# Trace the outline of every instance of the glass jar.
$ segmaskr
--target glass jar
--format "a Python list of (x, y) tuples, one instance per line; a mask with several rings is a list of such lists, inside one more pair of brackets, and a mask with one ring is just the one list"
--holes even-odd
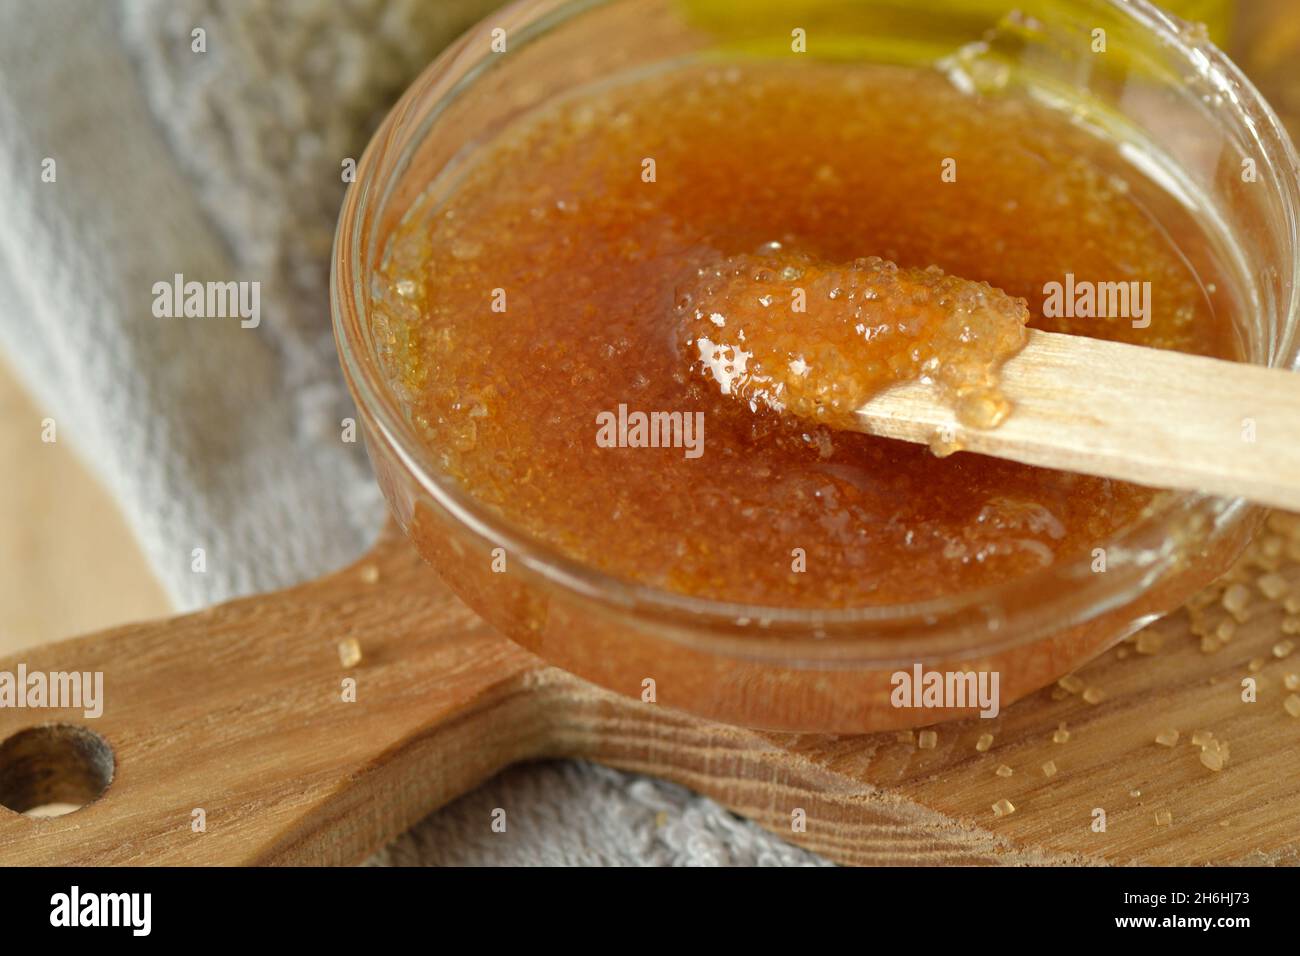
[[(1241, 355), (1250, 362), (1295, 369), (1300, 308), (1297, 156), (1274, 114), (1236, 67), (1196, 29), (1140, 0), (1089, 0), (1004, 3), (764, 2), (739, 6), (714, 0), (525, 0), (501, 11), (461, 38), (418, 78), (376, 132), (342, 208), (334, 253), (332, 308), (337, 345), (379, 483), (400, 526), (453, 590), (504, 634), (565, 669), (627, 695), (644, 696), (652, 685), (656, 703), (715, 720), (770, 729), (840, 733), (897, 728), (971, 714), (975, 708), (921, 709), (891, 706), (892, 675), (920, 663), (926, 670), (998, 672), (1003, 705), (1046, 685), (1181, 603), (1224, 570), (1242, 549), (1263, 514), (1242, 500), (1163, 493), (1143, 519), (1107, 544), (1104, 574), (1090, 560), (1066, 561), (994, 587), (909, 605), (815, 610), (732, 604), (679, 594), (607, 576), (532, 539), (481, 506), (437, 466), (388, 384), (383, 347), (369, 325), (371, 278), (390, 232), (416, 200), (519, 117), (554, 99), (612, 74), (688, 57), (761, 57), (788, 51), (792, 27), (805, 27), (816, 56), (942, 64), (956, 80), (990, 95), (1033, 95), (1053, 102), (1121, 142), (1128, 156), (1211, 225), (1246, 306), (1234, 318)], [(492, 573), (495, 549), (505, 549), (508, 572)], [(1245, 158), (1254, 161), (1254, 182), (1241, 176)]]

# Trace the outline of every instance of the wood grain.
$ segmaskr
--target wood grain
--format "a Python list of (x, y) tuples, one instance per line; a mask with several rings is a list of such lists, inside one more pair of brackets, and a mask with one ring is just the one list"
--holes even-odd
[(963, 427), (933, 387), (914, 381), (885, 391), (858, 410), (863, 430), (893, 438), (929, 444), (938, 434), (949, 436), (964, 449), (1029, 464), (1135, 482), (1150, 486), (1244, 497), (1269, 506), (1300, 510), (1300, 375), (1281, 370), (1077, 336), (1030, 330), (1027, 346), (1003, 366), (1002, 388), (1014, 409), (1004, 422), (992, 430)]
[[(1288, 661), (1272, 659), (1260, 674), (1261, 702), (1241, 704), (1238, 684), (1248, 658), (1267, 652), (1279, 625), (1272, 612), (1246, 624), (1227, 649), (1202, 655), (1177, 616), (1156, 625), (1167, 644), (1156, 656), (1103, 657), (1083, 675), (1109, 695), (1096, 706), (1045, 691), (1005, 710), (999, 719), (941, 725), (934, 750), (921, 750), (894, 734), (842, 737), (766, 733), (708, 723), (595, 688), (534, 658), (492, 631), (447, 591), (404, 541), (389, 536), (360, 564), (318, 582), (171, 620), (120, 628), (35, 650), (21, 659), (31, 669), (104, 671), (106, 708), (97, 721), (72, 712), (0, 710), (0, 740), (37, 723), (64, 721), (88, 726), (109, 741), (117, 757), (116, 779), (100, 800), (68, 816), (38, 820), (0, 809), (0, 864), (301, 864), (357, 862), (433, 810), (515, 761), (540, 757), (580, 757), (681, 782), (791, 840), (844, 863), (883, 864), (1298, 862), (1300, 779), (1294, 772), (1300, 723), (1281, 710), (1280, 680)], [(1210, 728), (1233, 746), (1230, 765), (1217, 775), (1203, 768), (1186, 740), (1194, 726)], [(342, 667), (336, 645), (357, 639), (364, 657), (354, 669)], [(1183, 742), (1172, 750), (1153, 743), (1155, 732), (1169, 724), (1183, 728)], [(1053, 744), (1051, 734), (1064, 719), (1073, 735), (1067, 744)], [(980, 755), (973, 746), (984, 731), (996, 734), (993, 749)], [(997, 819), (990, 806), (1006, 796), (1017, 812)], [(356, 703), (340, 699), (345, 676), (357, 681)], [(1107, 832), (1091, 831), (1093, 809), (1107, 811)], [(206, 833), (191, 830), (193, 809), (206, 812)], [(798, 809), (807, 813), (806, 831), (791, 829)], [(1170, 826), (1154, 824), (1160, 807), (1172, 811)], [(1050, 758), (1060, 770), (1049, 780), (1039, 767)], [(1015, 771), (1004, 779), (993, 772), (1003, 762)]]

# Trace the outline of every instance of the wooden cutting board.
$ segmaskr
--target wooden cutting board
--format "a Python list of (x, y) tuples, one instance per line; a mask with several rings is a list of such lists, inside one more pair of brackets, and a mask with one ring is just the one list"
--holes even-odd
[[(0, 671), (103, 671), (105, 704), (102, 718), (86, 720), (80, 712), (0, 709), (0, 740), (39, 724), (66, 722), (91, 728), (113, 749), (114, 779), (103, 797), (74, 813), (44, 820), (0, 809), (0, 864), (301, 864), (358, 862), (429, 813), (517, 760), (548, 757), (584, 758), (679, 782), (813, 851), (853, 864), (1080, 863), (1300, 863), (1300, 722), (1284, 710), (1284, 675), (1300, 671), (1300, 655), (1273, 657), (1287, 611), (1253, 587), (1248, 617), (1225, 646), (1206, 654), (1183, 611), (1089, 665), (1079, 676), (1106, 696), (1095, 704), (1054, 687), (1005, 709), (999, 718), (939, 725), (933, 750), (897, 733), (844, 737), (768, 733), (712, 724), (593, 687), (542, 662), (493, 632), (445, 589), (404, 540), (390, 534), (361, 563), (320, 581), (179, 618), (104, 631), (0, 661)], [(31, 805), (67, 798), (59, 779), (77, 771), (57, 756), (68, 740), (40, 732), (0, 746), (0, 791)], [(1300, 563), (1284, 556), (1300, 523), (1280, 515), (1252, 559), (1279, 565), (1293, 594), (1300, 592)], [(1230, 760), (1220, 773), (1206, 769), (1189, 737), (1202, 728), (1230, 744)], [(362, 649), (361, 663), (344, 668), (337, 645), (351, 639)], [(1227, 614), (1214, 602), (1197, 615), (1211, 628)], [(1258, 702), (1242, 702), (1242, 678), (1258, 681)], [(1160, 746), (1154, 737), (1169, 727), (1181, 731), (1177, 746)], [(998, 817), (991, 807), (1006, 798), (1016, 811)], [(348, 678), (355, 680), (355, 702), (342, 699)], [(995, 735), (987, 753), (975, 749), (984, 733)], [(1105, 812), (1105, 832), (1094, 829), (1098, 809)], [(1052, 740), (1063, 721), (1070, 739)], [(1246, 560), (1244, 581), (1259, 576)]]

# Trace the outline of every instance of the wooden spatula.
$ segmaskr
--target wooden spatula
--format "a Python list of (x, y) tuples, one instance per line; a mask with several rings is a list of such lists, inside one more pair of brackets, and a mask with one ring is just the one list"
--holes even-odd
[(1002, 390), (1014, 409), (996, 429), (964, 428), (934, 388), (915, 381), (898, 385), (876, 396), (858, 411), (864, 432), (929, 444), (936, 436), (971, 451), (1025, 463), (1129, 481), (1152, 486), (1244, 497), (1269, 506), (1300, 510), (1300, 375), (1287, 371), (1077, 336), (1029, 330), (1027, 346), (1002, 366)]
[[(936, 268), (904, 268), (876, 256), (839, 264), (782, 249), (713, 260), (692, 270), (680, 287), (681, 337), (689, 361), (728, 396), (835, 428), (847, 429), (1159, 487), (1245, 497), (1264, 505), (1300, 509), (1300, 376), (1287, 371), (1026, 328), (1030, 315), (1027, 302), (983, 282), (946, 274)], [(966, 415), (992, 427), (968, 427), (952, 408), (965, 395), (981, 396), (997, 414)]]

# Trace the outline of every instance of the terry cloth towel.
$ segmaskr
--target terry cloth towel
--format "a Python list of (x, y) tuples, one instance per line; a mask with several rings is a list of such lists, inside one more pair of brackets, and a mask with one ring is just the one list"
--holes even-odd
[[(78, 437), (79, 451), (118, 500), (156, 573), (180, 609), (192, 609), (243, 594), (283, 587), (339, 567), (360, 554), (381, 527), (383, 504), (359, 447), (340, 442), (339, 421), (352, 413), (333, 352), (327, 297), (330, 244), (342, 193), (341, 162), (358, 155), (386, 108), (439, 49), (495, 6), (494, 0), (46, 0), (0, 5), (0, 179), (6, 186), (0, 229), (0, 344), (38, 401)], [(551, 763), (515, 768), (432, 818), (376, 858), (379, 863), (808, 863), (816, 860), (681, 788), (584, 764)], [(153, 287), (179, 273), (188, 281), (259, 281), (261, 322), (155, 318)], [(491, 810), (508, 808), (508, 833), (491, 833)], [(206, 574), (191, 570), (195, 548), (204, 549)]]

